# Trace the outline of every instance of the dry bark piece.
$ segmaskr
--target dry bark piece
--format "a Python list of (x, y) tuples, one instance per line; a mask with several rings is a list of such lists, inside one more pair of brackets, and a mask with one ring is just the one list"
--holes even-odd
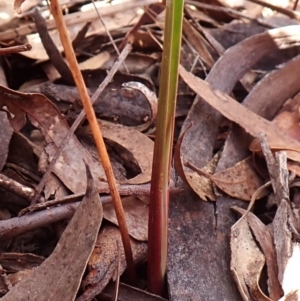
[[(119, 247), (117, 247), (122, 245), (120, 233), (118, 228), (111, 226), (107, 226), (99, 233), (96, 245), (90, 258), (88, 264), (88, 274), (83, 281), (83, 285), (85, 288), (85, 292), (75, 300), (77, 301), (89, 301), (102, 292), (102, 291), (111, 279), (115, 280), (118, 261)], [(131, 243), (134, 262), (139, 263), (143, 262), (146, 258), (147, 248), (147, 243), (143, 242), (139, 242), (131, 238)], [(123, 274), (126, 268), (126, 262), (123, 248), (119, 248), (121, 254), (120, 259), (121, 260), (120, 267), (120, 274)]]
[[(0, 139), (1, 143), (0, 148), (0, 155), (1, 153), (0, 160), (0, 172), (4, 166), (8, 155), (8, 151), (9, 145), (13, 132), (13, 130), (9, 123), (6, 112), (1, 112), (0, 110)], [(0, 108), (1, 110), (1, 106)]]
[(81, 204), (63, 233), (53, 253), (38, 267), (31, 272), (29, 276), (16, 284), (1, 300), (6, 301), (14, 301), (27, 299), (43, 301), (44, 300), (74, 300), (89, 258), (95, 245), (97, 235), (102, 221), (103, 213), (101, 202), (98, 194), (95, 189), (93, 179), (90, 171), (87, 165), (87, 174), (88, 182), (86, 194)]

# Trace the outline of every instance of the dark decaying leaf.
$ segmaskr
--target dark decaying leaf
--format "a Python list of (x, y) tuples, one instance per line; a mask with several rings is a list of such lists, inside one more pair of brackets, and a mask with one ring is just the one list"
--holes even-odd
[(11, 273), (27, 269), (31, 269), (38, 266), (43, 262), (45, 258), (33, 254), (27, 253), (2, 253), (0, 257), (0, 263), (3, 268), (8, 272)]
[[(78, 301), (89, 301), (102, 292), (111, 279), (115, 280), (117, 269), (119, 253), (120, 250), (120, 274), (122, 274), (126, 268), (126, 264), (124, 251), (122, 247), (122, 243), (119, 229), (112, 226), (107, 226), (99, 233), (97, 240), (96, 245), (89, 260), (87, 268), (89, 273), (83, 280), (83, 285), (85, 289), (84, 293), (75, 300)], [(140, 263), (146, 260), (147, 250), (147, 243), (143, 242), (139, 242), (131, 238), (131, 245), (135, 264)]]
[[(10, 120), (13, 127), (17, 131), (24, 126), (25, 123), (15, 125), (15, 121), (18, 117), (27, 115), (31, 123), (41, 131), (44, 136), (47, 143), (45, 151), (48, 156), (48, 160), (52, 160), (57, 148), (69, 130), (69, 127), (66, 121), (58, 110), (47, 98), (40, 94), (27, 94), (14, 91), (4, 87), (0, 87), (0, 106), (5, 106), (14, 114), (15, 118)], [(53, 172), (73, 193), (86, 191), (85, 167), (83, 161), (88, 163), (91, 168), (95, 181), (96, 188), (102, 187), (106, 184), (100, 182), (101, 179), (105, 179), (104, 171), (101, 164), (97, 161), (93, 160), (92, 156), (85, 150), (74, 135), (73, 135), (64, 149), (60, 157), (54, 167)]]
[(55, 301), (60, 300), (74, 300), (89, 258), (95, 245), (97, 235), (102, 221), (103, 213), (101, 202), (98, 194), (95, 189), (91, 173), (87, 165), (87, 174), (88, 182), (86, 194), (81, 204), (63, 233), (54, 251), (40, 266), (35, 269), (26, 277), (15, 285), (1, 300), (5, 301), (32, 300), (47, 301), (51, 300)]
[(0, 149), (0, 171), (2, 170), (3, 166), (4, 166), (8, 155), (9, 143), (13, 133), (13, 130), (9, 122), (7, 117), (7, 113), (3, 112), (0, 111), (0, 142), (1, 140)]

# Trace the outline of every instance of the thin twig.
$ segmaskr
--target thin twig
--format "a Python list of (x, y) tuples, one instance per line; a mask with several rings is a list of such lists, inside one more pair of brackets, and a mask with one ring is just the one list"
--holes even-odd
[(116, 182), (102, 134), (100, 130), (96, 116), (91, 103), (90, 98), (81, 73), (76, 58), (63, 16), (59, 5), (58, 0), (51, 0), (51, 9), (55, 20), (62, 44), (64, 48), (66, 57), (73, 75), (84, 108), (86, 113), (97, 148), (108, 182), (113, 201), (114, 207), (118, 221), (124, 249), (127, 265), (131, 283), (136, 283), (135, 269), (134, 265), (132, 252), (128, 230), (125, 218), (124, 210), (122, 204), (121, 199), (116, 186)]
[(13, 53), (17, 53), (31, 50), (32, 48), (33, 47), (29, 44), (23, 44), (25, 45), (20, 45), (3, 48), (0, 48), (0, 55), (5, 55)]
[(296, 11), (294, 11), (290, 9), (283, 8), (279, 6), (263, 1), (259, 0), (247, 0), (249, 1), (265, 7), (267, 7), (278, 12), (288, 16), (289, 17), (297, 20), (300, 21), (300, 13)]
[[(98, 17), (104, 28), (109, 38), (109, 39), (113, 46), (118, 56), (120, 55), (119, 49), (117, 47), (107, 27), (103, 19), (101, 14), (96, 5), (94, 0), (92, 0), (93, 5), (97, 13)], [(129, 75), (130, 73), (124, 61), (123, 64), (124, 68)]]
[(9, 178), (3, 174), (0, 174), (0, 187), (5, 189), (18, 195), (24, 198), (25, 199), (30, 201), (34, 195), (34, 189), (23, 185), (20, 183), (10, 178)]

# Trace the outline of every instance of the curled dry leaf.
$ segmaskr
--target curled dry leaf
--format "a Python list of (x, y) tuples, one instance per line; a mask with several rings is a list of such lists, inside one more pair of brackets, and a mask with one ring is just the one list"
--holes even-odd
[[(50, 100), (40, 94), (20, 93), (4, 87), (0, 86), (0, 108), (6, 106), (7, 110), (11, 113), (10, 122), (13, 128), (18, 131), (25, 125), (26, 115), (32, 124), (40, 130), (44, 136), (47, 143), (44, 151), (48, 156), (48, 161), (51, 161), (56, 152), (57, 148), (65, 137), (69, 130), (69, 126), (57, 108), (52, 104)], [(53, 172), (72, 192), (77, 193), (84, 192), (86, 188), (85, 168), (83, 160), (88, 163), (91, 167), (95, 182), (96, 187), (100, 188), (107, 185), (100, 180), (105, 178), (105, 174), (101, 164), (97, 161), (93, 160), (92, 156), (87, 152), (77, 139), (74, 134), (69, 140), (57, 162), (54, 167)], [(41, 156), (41, 159), (46, 156)]]
[(147, 129), (153, 124), (156, 119), (157, 113), (157, 98), (154, 92), (151, 91), (148, 87), (143, 84), (139, 82), (128, 82), (121, 85), (125, 88), (129, 88), (138, 90), (143, 93), (146, 98), (147, 99), (151, 109), (151, 117), (149, 121), (144, 124), (139, 126), (136, 126), (133, 128), (139, 131), (143, 131)]
[(237, 222), (231, 229), (230, 239), (231, 253), (232, 253), (230, 267), (234, 279), (244, 301), (248, 301), (253, 300), (251, 296), (254, 296), (256, 300), (265, 301), (272, 301), (268, 297), (264, 295), (259, 286), (259, 281), (262, 270), (265, 263), (265, 258), (257, 246), (254, 240), (246, 219)]
[[(151, 178), (152, 163), (153, 151), (154, 144), (152, 140), (145, 135), (134, 129), (126, 126), (118, 125), (105, 121), (101, 121), (101, 124), (100, 124), (102, 132), (104, 138), (112, 141), (126, 149), (130, 154), (130, 156), (124, 155), (126, 157), (121, 159), (132, 161), (140, 167), (141, 173), (134, 177), (133, 178), (122, 181), (123, 184), (140, 184), (149, 182)], [(86, 140), (88, 137), (92, 138), (92, 136), (89, 127), (84, 127), (79, 130), (78, 134)], [(89, 141), (93, 141), (93, 139), (89, 139)], [(119, 151), (119, 156), (121, 153)]]
[[(190, 186), (193, 190), (202, 200), (207, 201), (207, 198), (214, 202), (215, 199), (215, 195), (212, 187), (211, 180), (207, 177), (200, 174), (196, 172), (192, 172), (188, 171), (183, 168), (181, 150), (181, 145), (183, 140), (186, 133), (192, 125), (192, 123), (182, 134), (178, 140), (176, 146), (174, 154), (174, 167), (176, 171), (183, 181), (189, 186)], [(201, 170), (206, 174), (212, 174), (214, 171), (219, 158), (218, 154)]]
[(262, 132), (265, 136), (267, 143), (272, 150), (282, 150), (289, 151), (287, 154), (289, 159), (291, 159), (300, 162), (300, 142), (297, 141), (286, 135), (282, 130), (275, 126), (270, 122), (252, 112), (229, 96), (219, 91), (213, 91), (209, 84), (189, 73), (180, 65), (179, 70), (180, 74), (189, 87), (192, 89), (208, 103), (228, 119), (236, 123), (242, 127), (253, 136), (256, 137)]
[[(126, 268), (126, 263), (125, 256), (119, 229), (113, 226), (108, 226), (103, 229), (98, 236), (96, 244), (87, 266), (89, 272), (83, 281), (83, 286), (86, 288), (84, 293), (75, 300), (78, 301), (89, 301), (102, 292), (102, 291), (111, 279), (115, 280), (117, 273), (117, 269), (119, 253), (120, 251), (120, 274), (123, 274)], [(134, 263), (140, 263), (146, 260), (147, 250), (147, 243), (143, 242), (139, 242), (131, 238), (131, 244), (133, 255)]]
[[(122, 202), (125, 214), (126, 222), (130, 236), (140, 241), (148, 241), (148, 218), (149, 210), (147, 205), (146, 205), (135, 196), (129, 196), (131, 197), (123, 198)], [(116, 217), (114, 208), (112, 203), (111, 203), (104, 206), (104, 218), (108, 220), (118, 226), (117, 218)]]
[[(282, 295), (282, 289), (277, 276), (278, 274), (278, 269), (276, 257), (276, 253), (272, 235), (271, 234), (267, 226), (257, 217), (251, 212), (247, 212), (249, 213), (245, 217), (248, 222), (250, 228), (257, 242), (258, 242), (265, 257), (267, 269), (268, 280), (267, 285), (268, 283), (268, 290), (271, 300), (279, 300)], [(246, 210), (236, 207), (232, 207), (232, 209), (242, 215), (245, 215)]]
[(53, 253), (38, 267), (31, 271), (30, 275), (16, 284), (1, 300), (5, 301), (32, 300), (47, 301), (51, 300), (55, 301), (59, 300), (70, 301), (75, 299), (79, 286), (89, 258), (94, 248), (97, 236), (102, 221), (103, 213), (100, 198), (94, 186), (94, 182), (90, 171), (87, 165), (87, 190), (84, 198), (62, 235)]

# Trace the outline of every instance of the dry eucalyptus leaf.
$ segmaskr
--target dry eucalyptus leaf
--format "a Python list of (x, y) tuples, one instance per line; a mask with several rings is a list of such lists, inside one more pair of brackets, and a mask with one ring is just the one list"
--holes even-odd
[(35, 269), (26, 277), (15, 285), (1, 300), (6, 301), (15, 301), (32, 300), (47, 301), (51, 300), (55, 301), (60, 300), (68, 301), (74, 300), (89, 258), (93, 250), (101, 223), (103, 215), (103, 211), (99, 195), (95, 189), (93, 179), (90, 170), (87, 165), (87, 190), (84, 198), (62, 235), (54, 251), (40, 266)]
[[(250, 228), (257, 242), (258, 242), (265, 257), (266, 262), (267, 270), (268, 281), (267, 282), (269, 295), (272, 300), (279, 300), (282, 295), (282, 289), (278, 279), (278, 268), (276, 258), (276, 253), (273, 238), (267, 226), (257, 217), (251, 212), (248, 212), (246, 218), (248, 222)], [(246, 210), (236, 207), (232, 207), (232, 209), (242, 215), (245, 214)]]
[[(187, 165), (201, 175), (206, 177), (216, 185), (216, 186), (229, 195), (236, 198), (247, 201), (250, 201), (254, 193), (263, 185), (263, 181), (256, 172), (251, 162), (251, 156), (239, 162), (234, 166), (223, 171), (211, 175), (203, 169), (200, 170), (188, 163)], [(267, 192), (267, 190), (262, 190), (256, 197), (256, 199), (263, 197)]]
[[(123, 152), (120, 150), (118, 156), (127, 164), (131, 161), (138, 165), (141, 171), (138, 175), (132, 178), (126, 180), (120, 181), (123, 184), (141, 184), (149, 182), (151, 179), (152, 161), (154, 144), (152, 140), (145, 135), (136, 130), (129, 127), (124, 126), (115, 124), (109, 122), (101, 121), (100, 125), (102, 131), (103, 137), (114, 142), (127, 150), (129, 152)], [(79, 130), (78, 133), (84, 139), (92, 142), (94, 144), (93, 139), (88, 139), (92, 137), (89, 127), (84, 127)]]
[[(185, 135), (188, 130), (192, 125), (184, 131), (178, 140), (176, 146), (174, 154), (174, 167), (176, 171), (183, 181), (193, 189), (202, 200), (207, 201), (207, 198), (211, 200), (211, 201), (215, 201), (215, 195), (212, 186), (211, 181), (208, 177), (201, 175), (196, 172), (191, 172), (184, 169), (182, 163), (181, 145)], [(220, 155), (216, 154), (213, 158), (203, 169), (201, 169), (204, 173), (208, 174), (212, 174), (214, 171)]]
[[(217, 173), (211, 176), (210, 179), (223, 191), (229, 195), (236, 198), (247, 201), (250, 201), (252, 196), (258, 188), (262, 186), (264, 183), (263, 181), (256, 172), (251, 162), (251, 157), (248, 157), (231, 168), (225, 170)], [(257, 197), (257, 198), (261, 198), (266, 194), (266, 190)]]
[[(119, 254), (120, 251), (120, 274), (123, 274), (126, 268), (126, 261), (120, 233), (119, 229), (114, 226), (107, 226), (102, 230), (98, 236), (95, 248), (89, 260), (87, 268), (89, 273), (83, 280), (83, 286), (85, 287), (85, 291), (81, 296), (76, 299), (76, 301), (89, 301), (102, 292), (102, 291), (111, 279), (115, 279), (117, 275), (117, 269)], [(147, 243), (143, 242), (139, 242), (131, 238), (131, 244), (134, 263), (140, 263), (146, 261), (147, 251)]]
[(259, 281), (262, 270), (265, 263), (265, 258), (257, 246), (254, 240), (246, 219), (240, 219), (231, 229), (230, 241), (231, 251), (232, 254), (230, 268), (234, 279), (244, 301), (248, 301), (253, 300), (251, 296), (255, 296), (256, 300), (265, 301), (272, 301), (262, 293), (259, 286)]
[[(22, 93), (0, 86), (0, 108), (6, 106), (12, 117), (9, 118), (11, 125), (17, 132), (25, 125), (26, 115), (32, 124), (40, 130), (44, 136), (47, 143), (45, 150), (44, 157), (47, 154), (48, 161), (51, 161), (56, 152), (57, 148), (65, 137), (69, 130), (69, 127), (65, 119), (56, 107), (52, 104), (50, 100), (40, 94), (30, 93)], [(83, 160), (88, 163), (91, 167), (95, 182), (96, 187), (100, 188), (106, 185), (99, 180), (105, 178), (105, 174), (102, 165), (97, 161), (93, 160), (92, 156), (87, 152), (77, 139), (75, 135), (73, 135), (62, 152), (53, 169), (53, 173), (74, 193), (84, 192), (86, 188), (85, 168)]]
[[(139, 200), (139, 198), (135, 196), (131, 196), (123, 199), (122, 200), (123, 207), (124, 209), (126, 222), (130, 236), (140, 241), (148, 241), (148, 221), (149, 207)], [(113, 204), (109, 203), (104, 206), (104, 218), (108, 220), (118, 226), (118, 223), (115, 212)]]
[(219, 91), (213, 91), (209, 84), (189, 73), (180, 65), (179, 70), (181, 76), (191, 89), (192, 89), (208, 103), (228, 119), (236, 123), (242, 127), (253, 136), (256, 137), (262, 132), (265, 136), (267, 143), (272, 150), (284, 150), (289, 151), (287, 154), (289, 159), (291, 159), (300, 162), (300, 142), (297, 141), (289, 137), (280, 129), (270, 122), (252, 112), (229, 96)]

